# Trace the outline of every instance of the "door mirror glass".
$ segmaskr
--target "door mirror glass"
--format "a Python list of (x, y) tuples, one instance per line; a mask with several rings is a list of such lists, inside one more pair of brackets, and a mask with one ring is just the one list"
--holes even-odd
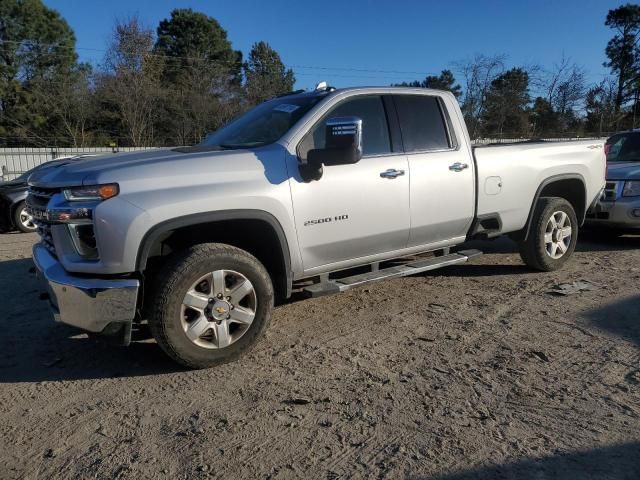
[(325, 149), (329, 150), (334, 149), (347, 149), (354, 154), (353, 160), (345, 163), (355, 163), (360, 160), (362, 153), (362, 120), (354, 116), (348, 117), (334, 117), (327, 120), (325, 130)]
[(318, 180), (322, 175), (322, 167), (325, 166), (351, 164), (357, 163), (362, 157), (362, 119), (354, 116), (347, 117), (335, 117), (328, 119), (325, 123), (325, 144), (324, 148), (318, 148), (309, 150), (307, 156), (307, 163), (301, 171), (305, 180)]

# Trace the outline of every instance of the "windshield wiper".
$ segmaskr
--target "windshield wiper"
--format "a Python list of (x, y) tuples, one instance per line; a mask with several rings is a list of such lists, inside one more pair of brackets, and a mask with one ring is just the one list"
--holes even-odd
[(266, 142), (247, 142), (249, 143), (239, 144), (220, 144), (219, 146), (225, 149), (241, 149), (255, 147), (261, 146), (266, 144)]
[(183, 153), (193, 153), (213, 151), (221, 151), (226, 149), (219, 145), (204, 145), (200, 144), (198, 145), (174, 148), (172, 151)]

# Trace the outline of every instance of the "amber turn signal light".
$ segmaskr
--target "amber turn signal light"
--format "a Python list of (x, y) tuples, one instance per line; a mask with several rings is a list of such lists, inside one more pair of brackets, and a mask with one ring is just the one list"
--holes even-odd
[(111, 198), (119, 194), (119, 188), (117, 184), (107, 184), (99, 186), (98, 192), (101, 198), (104, 200)]

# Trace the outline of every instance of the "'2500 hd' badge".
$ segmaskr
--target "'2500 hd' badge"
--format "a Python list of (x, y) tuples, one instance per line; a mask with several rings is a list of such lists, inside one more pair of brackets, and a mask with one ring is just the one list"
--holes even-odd
[(332, 217), (328, 217), (310, 220), (308, 220), (304, 222), (304, 226), (318, 225), (323, 224), (340, 221), (348, 220), (349, 216), (346, 214), (342, 215), (340, 215)]

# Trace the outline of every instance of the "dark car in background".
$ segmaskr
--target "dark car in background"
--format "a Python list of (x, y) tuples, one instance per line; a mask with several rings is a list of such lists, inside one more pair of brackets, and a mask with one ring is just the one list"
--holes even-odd
[(606, 141), (605, 148), (607, 159), (607, 168), (605, 189), (594, 210), (587, 215), (587, 226), (594, 227), (604, 230), (611, 234), (640, 233), (640, 130), (631, 130), (613, 135)]
[(28, 192), (28, 179), (32, 173), (45, 169), (56, 168), (69, 163), (69, 162), (92, 156), (94, 155), (78, 155), (76, 156), (59, 158), (39, 165), (23, 173), (13, 180), (0, 182), (0, 232), (6, 232), (14, 230), (18, 230), (26, 233), (36, 231), (37, 229), (32, 217), (27, 211), (25, 203)]

